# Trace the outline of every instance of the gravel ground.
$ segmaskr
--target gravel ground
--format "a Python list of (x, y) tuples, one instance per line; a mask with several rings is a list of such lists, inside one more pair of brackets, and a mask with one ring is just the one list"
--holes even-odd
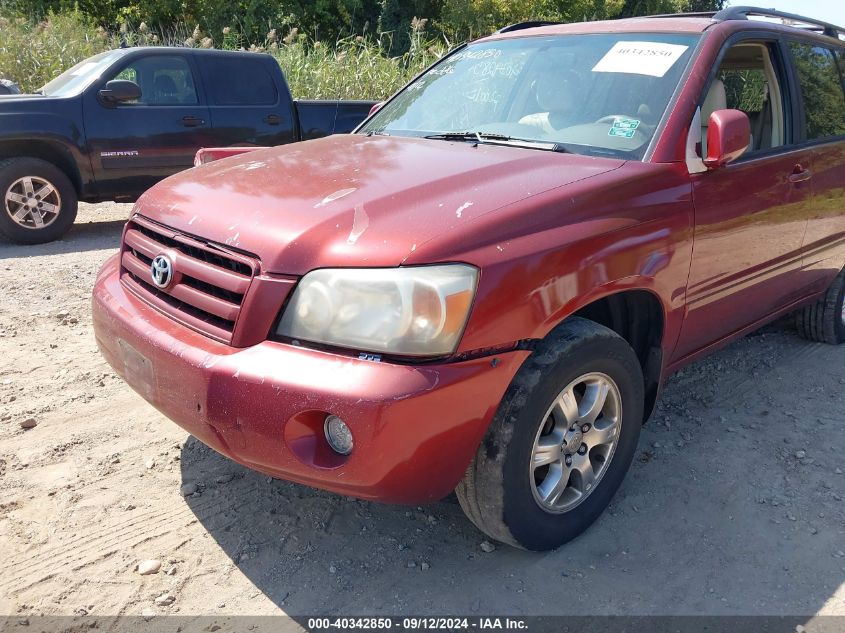
[(608, 511), (587, 534), (557, 551), (538, 555), (489, 544), (463, 516), (454, 498), (426, 507), (397, 507), (357, 501), (266, 478), (219, 457), (164, 418), (113, 375), (96, 350), (89, 318), (90, 289), (100, 264), (115, 251), (129, 205), (82, 205), (77, 226), (61, 242), (26, 248), (0, 241), (0, 512), (0, 615), (239, 614), (517, 614), (834, 614), (845, 615), (845, 394), (845, 349), (802, 342), (786, 322), (767, 327), (672, 377), (653, 420), (646, 426), (632, 471)]

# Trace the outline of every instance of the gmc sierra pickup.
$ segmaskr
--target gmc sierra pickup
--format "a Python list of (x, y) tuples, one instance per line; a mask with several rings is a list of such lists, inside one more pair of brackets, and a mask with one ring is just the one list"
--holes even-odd
[(200, 147), (238, 146), (274, 146), (353, 130), (366, 116), (374, 103), (361, 101), (294, 101), (278, 63), (267, 54), (163, 47), (139, 47), (104, 52), (79, 63), (33, 94), (0, 96), (0, 191), (5, 205), (0, 215), (0, 231), (15, 242), (35, 244), (57, 239), (73, 225), (78, 201), (132, 201), (161, 179), (192, 166), (196, 152)]

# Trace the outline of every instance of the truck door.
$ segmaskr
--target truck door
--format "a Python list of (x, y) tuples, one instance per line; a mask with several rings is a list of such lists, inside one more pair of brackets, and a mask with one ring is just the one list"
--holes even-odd
[(274, 146), (295, 141), (295, 122), (293, 114), (293, 103), (277, 62), (269, 56), (252, 53), (238, 54), (230, 53), (205, 53), (196, 57), (208, 103), (213, 131), (214, 145), (222, 147), (235, 145), (248, 146)]
[[(211, 144), (208, 108), (202, 103), (190, 57), (171, 51), (150, 51), (123, 61), (108, 72), (86, 92), (83, 103), (85, 127), (99, 194), (104, 197), (134, 198), (161, 179), (192, 166), (195, 153), (199, 148)], [(97, 93), (111, 79), (133, 80), (141, 88), (142, 96), (138, 101), (113, 105), (102, 102)]]

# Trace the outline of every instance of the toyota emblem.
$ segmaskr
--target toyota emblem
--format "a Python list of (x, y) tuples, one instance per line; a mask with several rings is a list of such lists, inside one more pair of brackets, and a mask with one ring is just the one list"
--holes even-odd
[(171, 283), (173, 276), (173, 266), (171, 260), (165, 255), (158, 255), (152, 260), (151, 267), (151, 277), (154, 284), (160, 288), (165, 288)]

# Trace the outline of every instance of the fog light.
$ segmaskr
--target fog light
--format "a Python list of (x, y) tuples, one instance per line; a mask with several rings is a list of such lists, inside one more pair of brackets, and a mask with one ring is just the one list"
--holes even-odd
[(351, 431), (347, 425), (338, 417), (334, 415), (330, 415), (326, 417), (324, 425), (324, 434), (331, 448), (336, 452), (342, 455), (347, 455), (351, 453), (353, 446), (353, 439)]

